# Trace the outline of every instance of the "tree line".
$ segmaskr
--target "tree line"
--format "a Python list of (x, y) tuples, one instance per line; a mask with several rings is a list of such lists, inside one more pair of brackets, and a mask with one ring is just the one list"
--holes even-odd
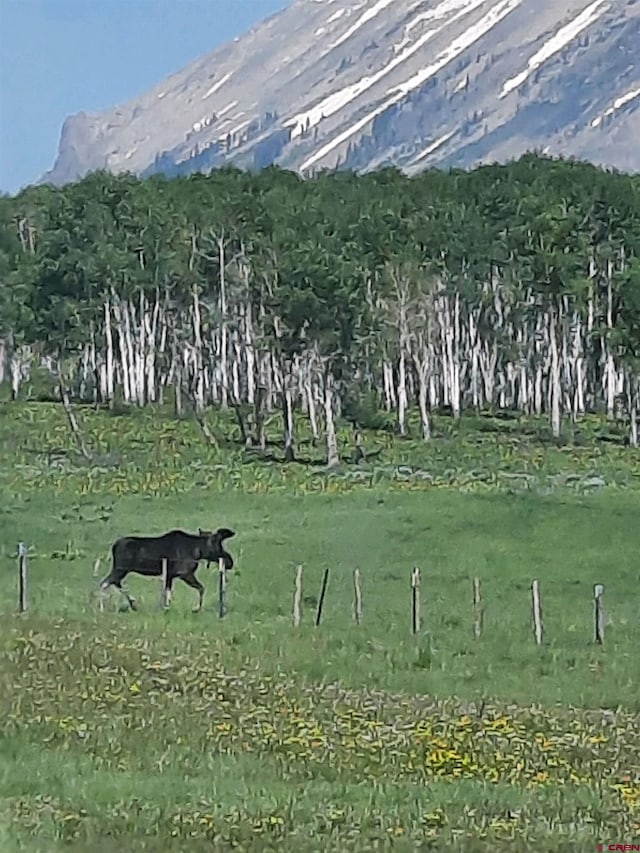
[(199, 415), (211, 404), (235, 408), (247, 443), (264, 444), (264, 413), (279, 408), (283, 416), (285, 458), (296, 458), (295, 410), (306, 413), (314, 438), (326, 440), (329, 465), (338, 463), (335, 420), (342, 413), (356, 422), (366, 400), (395, 413), (399, 434), (407, 435), (409, 407), (418, 407), (423, 439), (430, 440), (432, 411), (446, 406), (457, 419), (466, 408), (502, 407), (526, 414), (547, 414), (553, 435), (560, 436), (563, 420), (597, 410), (628, 419), (630, 444), (637, 447), (640, 386), (640, 177), (602, 170), (589, 164), (528, 154), (513, 162), (464, 170), (430, 170), (411, 178), (392, 167), (369, 173), (323, 172), (308, 180), (272, 166), (254, 174), (233, 168), (171, 179), (158, 175), (144, 179), (98, 171), (66, 187), (36, 186), (0, 200), (0, 380), (9, 380), (15, 399), (34, 362), (47, 364), (67, 397), (112, 405), (117, 396), (139, 407), (162, 399), (170, 387), (179, 413), (187, 396)]

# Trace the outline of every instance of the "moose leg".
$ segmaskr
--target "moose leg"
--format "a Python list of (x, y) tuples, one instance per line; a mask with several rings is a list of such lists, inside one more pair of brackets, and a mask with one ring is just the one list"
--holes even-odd
[(170, 606), (172, 595), (172, 591), (174, 576), (169, 575), (167, 578), (167, 583), (166, 587), (164, 605), (165, 609), (168, 609)]
[(111, 585), (113, 581), (111, 574), (102, 580), (100, 584), (99, 591), (99, 604), (100, 612), (104, 612), (104, 607), (105, 595), (108, 589)]
[(127, 600), (132, 611), (137, 611), (137, 602), (134, 596), (129, 593), (123, 588), (121, 579), (113, 584), (124, 594), (124, 595)]
[(127, 600), (130, 607), (133, 611), (137, 610), (137, 604), (136, 599), (125, 590), (122, 586), (122, 581), (125, 575), (113, 575), (113, 572), (103, 580), (100, 585), (100, 590), (101, 596), (105, 593), (109, 586), (114, 585), (124, 595)]
[(199, 598), (198, 605), (193, 608), (193, 612), (197, 612), (201, 610), (203, 602), (204, 592), (205, 591), (203, 586), (192, 573), (186, 575), (182, 575), (181, 578), (187, 585), (197, 590), (199, 594)]

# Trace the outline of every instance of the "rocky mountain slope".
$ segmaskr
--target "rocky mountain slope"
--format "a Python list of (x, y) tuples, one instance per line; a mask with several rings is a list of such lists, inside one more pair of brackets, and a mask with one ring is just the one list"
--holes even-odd
[(350, 167), (361, 171), (392, 163), (411, 173), (431, 165), (462, 166), (511, 158), (531, 149), (587, 159), (624, 170), (640, 171), (640, 0), (294, 0), (286, 10), (267, 19), (250, 32), (197, 61), (130, 102), (100, 113), (71, 115), (64, 123), (56, 165), (42, 179), (61, 184), (97, 168), (146, 174), (156, 171), (174, 174), (205, 170), (228, 163), (254, 169), (273, 163), (308, 174), (323, 168)]

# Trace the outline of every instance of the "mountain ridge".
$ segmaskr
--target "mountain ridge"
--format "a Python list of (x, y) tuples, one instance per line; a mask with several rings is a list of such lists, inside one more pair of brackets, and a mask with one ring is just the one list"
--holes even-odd
[(60, 185), (101, 167), (116, 172), (186, 174), (230, 164), (253, 170), (273, 163), (308, 175), (319, 169), (349, 168), (361, 171), (392, 164), (410, 173), (432, 165), (466, 167), (489, 161), (511, 159), (533, 148), (554, 155), (571, 156), (627, 171), (640, 171), (640, 93), (640, 0), (411, 0), (294, 0), (293, 4), (122, 105), (97, 113), (82, 112), (64, 120), (56, 163), (40, 180)]

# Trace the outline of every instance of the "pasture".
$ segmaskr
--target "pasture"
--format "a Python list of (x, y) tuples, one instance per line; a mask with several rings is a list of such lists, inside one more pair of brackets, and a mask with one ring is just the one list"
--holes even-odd
[[(541, 424), (489, 417), (438, 418), (432, 443), (392, 437), (385, 427), (365, 433), (366, 448), (381, 451), (370, 463), (326, 472), (318, 462), (322, 454), (300, 435), (298, 465), (278, 463), (279, 423), (270, 424), (270, 461), (243, 450), (231, 415), (210, 416), (220, 447), (208, 447), (194, 421), (174, 419), (161, 409), (110, 413), (77, 407), (93, 455), (90, 463), (77, 457), (62, 409), (50, 403), (5, 403), (0, 410), (0, 541), (3, 581), (0, 591), (0, 844), (3, 850), (253, 850), (451, 849), (464, 850), (594, 849), (597, 843), (632, 842), (640, 835), (640, 597), (638, 498), (639, 452), (623, 447), (617, 426), (587, 418), (562, 443), (552, 443)], [(228, 615), (217, 618), (215, 570), (201, 566), (198, 576), (206, 588), (203, 611), (191, 613), (195, 592), (177, 581), (170, 611), (161, 612), (159, 581), (132, 575), (126, 581), (140, 612), (120, 612), (114, 590), (103, 613), (98, 612), (98, 582), (109, 572), (109, 546), (121, 535), (223, 527), (237, 531), (228, 546), (237, 564), (228, 579)], [(16, 542), (29, 546), (29, 613), (17, 616)], [(422, 569), (422, 633), (411, 636), (410, 572), (415, 565)], [(605, 584), (606, 632), (604, 647), (593, 645), (593, 584)], [(290, 624), (294, 568), (304, 565), (304, 611), (300, 629)], [(540, 580), (545, 638), (541, 648), (533, 640), (530, 586)], [(482, 638), (473, 638), (472, 579), (481, 578), (485, 612)], [(332, 568), (322, 624), (312, 624), (323, 568)], [(352, 569), (362, 572), (364, 619), (353, 623)]]

